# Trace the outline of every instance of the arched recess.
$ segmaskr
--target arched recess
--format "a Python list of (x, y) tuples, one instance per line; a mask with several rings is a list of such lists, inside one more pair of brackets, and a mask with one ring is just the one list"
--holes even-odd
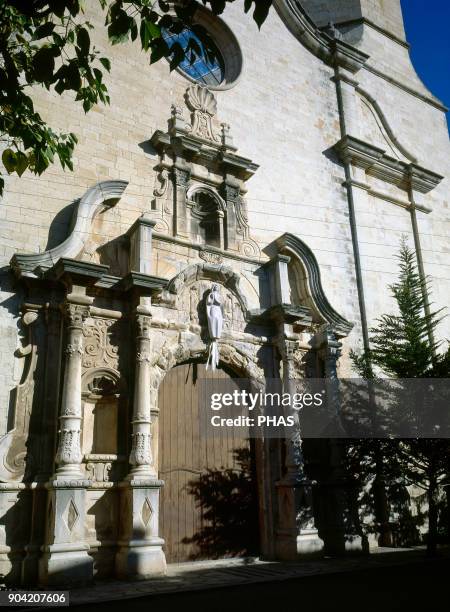
[[(206, 362), (207, 356), (205, 348), (192, 348), (182, 343), (177, 343), (170, 345), (164, 345), (156, 356), (152, 359), (152, 366), (150, 370), (150, 376), (152, 381), (153, 391), (157, 393), (160, 385), (168, 371), (176, 366), (189, 361), (202, 361)], [(243, 352), (231, 344), (225, 343), (219, 341), (220, 351), (220, 362), (235, 373), (239, 377), (249, 379), (253, 385), (258, 386), (264, 384), (264, 373), (254, 357)], [(153, 407), (157, 405), (156, 397), (152, 397), (152, 403)]]
[(226, 204), (224, 201), (214, 189), (206, 185), (196, 185), (190, 187), (187, 193), (187, 205), (191, 210), (191, 234), (199, 242), (207, 246), (219, 248), (223, 250), (228, 247), (227, 240)]
[(126, 469), (128, 408), (126, 400), (126, 384), (119, 372), (111, 368), (101, 367), (88, 370), (82, 376), (83, 420), (82, 437), (82, 451), (88, 475), (92, 481), (103, 482), (117, 480), (124, 475)]
[(322, 285), (319, 265), (311, 249), (298, 237), (290, 233), (286, 233), (276, 240), (276, 245), (280, 253), (291, 256), (291, 279), (295, 282), (291, 282), (291, 292), (294, 288), (293, 300), (297, 292), (297, 299), (311, 308), (314, 322), (326, 324), (331, 327), (338, 337), (346, 337), (354, 326), (335, 310), (330, 303), (324, 291)]
[(238, 300), (246, 319), (248, 316), (248, 308), (247, 301), (240, 287), (240, 276), (229, 267), (219, 264), (198, 263), (200, 264), (193, 264), (187, 267), (174, 277), (170, 281), (167, 286), (167, 291), (172, 294), (177, 295), (186, 287), (198, 280), (204, 279), (220, 283), (231, 290), (235, 295)]

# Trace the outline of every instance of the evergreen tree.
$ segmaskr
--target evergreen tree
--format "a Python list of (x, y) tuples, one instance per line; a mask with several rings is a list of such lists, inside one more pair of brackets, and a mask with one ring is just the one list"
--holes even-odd
[[(440, 352), (443, 344), (434, 340), (434, 333), (441, 320), (441, 310), (427, 314), (425, 306), (429, 282), (421, 278), (417, 270), (414, 254), (403, 238), (398, 256), (400, 269), (399, 280), (389, 287), (398, 309), (397, 314), (385, 314), (376, 320), (377, 325), (370, 329), (370, 350), (359, 354), (352, 351), (350, 355), (357, 373), (365, 379), (374, 379), (376, 368), (385, 376), (398, 379), (413, 378), (450, 378), (450, 348)], [(435, 439), (418, 438), (392, 441), (367, 441), (365, 452), (377, 458), (377, 462), (373, 461), (373, 472), (375, 479), (385, 480), (386, 473), (379, 475), (378, 470), (380, 462), (379, 451), (388, 445), (390, 456), (381, 463), (388, 465), (387, 474), (389, 481), (389, 471), (397, 472), (400, 467), (404, 484), (411, 484), (424, 491), (428, 506), (428, 531), (427, 548), (430, 553), (435, 553), (438, 537), (438, 509), (441, 485), (448, 477), (448, 469), (450, 458), (450, 442), (446, 439)], [(374, 453), (373, 442), (377, 443)], [(424, 397), (423, 406), (427, 404)]]
[(398, 282), (391, 285), (390, 289), (398, 308), (398, 314), (383, 314), (377, 321), (378, 325), (372, 328), (370, 337), (371, 349), (365, 360), (378, 367), (387, 375), (397, 378), (443, 377), (449, 375), (449, 350), (442, 354), (437, 354), (441, 344), (433, 339), (435, 330), (441, 319), (440, 315), (442, 310), (428, 314), (425, 313), (425, 300), (424, 295), (428, 290), (428, 281), (420, 279), (415, 262), (415, 256), (403, 238), (398, 256), (400, 273)]

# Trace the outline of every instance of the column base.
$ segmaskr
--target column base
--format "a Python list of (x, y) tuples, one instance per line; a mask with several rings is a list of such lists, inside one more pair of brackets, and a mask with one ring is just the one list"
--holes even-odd
[(88, 554), (88, 546), (76, 548), (58, 545), (45, 547), (44, 552), (39, 562), (39, 583), (46, 586), (69, 585), (84, 585), (92, 581), (93, 573), (93, 560)]
[(131, 478), (120, 483), (121, 493), (121, 519), (122, 531), (115, 563), (116, 573), (117, 578), (142, 580), (166, 574), (166, 564), (165, 555), (162, 548), (165, 541), (158, 536), (159, 496), (160, 489), (164, 482), (156, 479), (137, 479)]
[(363, 539), (360, 535), (350, 535), (345, 538), (345, 553), (364, 553), (368, 552), (368, 545), (369, 544), (365, 545)]
[(23, 556), (20, 552), (15, 552), (9, 547), (0, 546), (0, 573), (3, 577), (2, 581), (9, 586), (18, 586), (21, 582), (21, 568)]
[(39, 560), (41, 552), (41, 547), (37, 545), (30, 545), (26, 547), (26, 555), (23, 561), (22, 566), (22, 585), (34, 585), (38, 582), (39, 570)]
[(276, 532), (275, 555), (275, 559), (282, 561), (294, 561), (298, 559), (297, 542), (297, 529), (280, 529)]
[(122, 544), (116, 556), (116, 576), (121, 579), (142, 580), (165, 575), (167, 569), (165, 556), (162, 547), (164, 541), (158, 537), (144, 542), (138, 541), (132, 541)]
[(324, 548), (324, 541), (320, 538), (316, 529), (305, 529), (300, 531), (300, 533), (297, 537), (297, 551), (298, 555), (303, 556), (309, 556), (314, 555), (321, 556)]
[(47, 522), (45, 539), (46, 543), (41, 549), (43, 554), (39, 562), (39, 583), (45, 586), (50, 585), (85, 584), (93, 579), (93, 559), (88, 555), (89, 547), (85, 540), (86, 518), (86, 491), (85, 487), (89, 485), (89, 480), (77, 481), (66, 481), (54, 480), (47, 484), (48, 491), (47, 504)]

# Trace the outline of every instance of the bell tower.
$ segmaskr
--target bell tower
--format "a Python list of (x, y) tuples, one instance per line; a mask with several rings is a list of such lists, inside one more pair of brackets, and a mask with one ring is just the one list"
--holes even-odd
[(332, 24), (346, 37), (351, 37), (353, 43), (362, 36), (362, 28), (363, 24), (369, 24), (398, 39), (405, 40), (405, 34), (400, 0), (342, 0), (338, 2), (334, 0), (302, 0), (301, 4), (311, 18), (322, 29)]

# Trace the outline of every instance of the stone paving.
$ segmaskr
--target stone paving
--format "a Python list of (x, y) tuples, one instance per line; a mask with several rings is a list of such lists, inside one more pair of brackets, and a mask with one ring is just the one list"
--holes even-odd
[(374, 549), (368, 557), (355, 556), (344, 558), (325, 558), (288, 563), (262, 561), (257, 559), (230, 559), (169, 565), (166, 576), (145, 581), (129, 582), (112, 580), (99, 582), (88, 587), (70, 590), (70, 604), (75, 605), (135, 598), (151, 595), (184, 592), (263, 582), (278, 581), (315, 575), (354, 571), (364, 569), (423, 562), (425, 555), (422, 547), (411, 549)]

